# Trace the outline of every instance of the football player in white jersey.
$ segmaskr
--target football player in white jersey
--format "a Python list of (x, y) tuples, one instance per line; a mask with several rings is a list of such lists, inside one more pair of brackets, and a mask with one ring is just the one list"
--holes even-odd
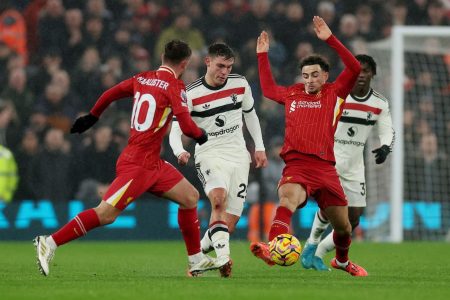
[[(336, 161), (336, 168), (343, 188), (348, 200), (349, 219), (353, 230), (357, 227), (366, 204), (366, 192), (364, 158), (364, 147), (373, 127), (377, 127), (381, 147), (372, 151), (375, 155), (376, 165), (384, 162), (391, 151), (394, 141), (394, 133), (388, 102), (383, 96), (371, 88), (371, 80), (376, 74), (376, 64), (373, 58), (367, 55), (357, 55), (356, 57), (361, 64), (360, 74), (352, 91), (346, 99), (343, 113), (339, 121), (335, 134), (335, 144), (334, 149)], [(301, 261), (304, 268), (308, 269), (312, 268), (321, 271), (327, 271), (331, 270), (323, 263), (323, 256), (335, 248), (331, 233), (321, 240), (322, 233), (327, 229), (329, 223), (324, 213), (320, 209), (315, 215), (311, 232), (301, 256)]]
[[(195, 163), (199, 178), (203, 184), (205, 192), (211, 203), (211, 214), (209, 227), (201, 241), (202, 249), (205, 253), (215, 250), (218, 259), (228, 259), (229, 263), (220, 269), (222, 277), (230, 276), (232, 263), (230, 259), (229, 234), (233, 232), (242, 212), (247, 190), (249, 170), (251, 159), (243, 135), (243, 115), (248, 130), (255, 144), (254, 158), (256, 163), (256, 168), (267, 166), (267, 159), (263, 142), (259, 120), (254, 108), (254, 101), (249, 84), (245, 77), (235, 74), (230, 74), (235, 60), (234, 53), (230, 47), (222, 43), (215, 43), (210, 46), (205, 61), (207, 70), (205, 75), (187, 86), (187, 103), (193, 119), (195, 123), (205, 129), (208, 134), (208, 141), (202, 145), (195, 148)], [(174, 118), (169, 138), (171, 148), (178, 159), (179, 164), (184, 165), (188, 162), (190, 155), (183, 147), (181, 137), (182, 133), (177, 122)]]

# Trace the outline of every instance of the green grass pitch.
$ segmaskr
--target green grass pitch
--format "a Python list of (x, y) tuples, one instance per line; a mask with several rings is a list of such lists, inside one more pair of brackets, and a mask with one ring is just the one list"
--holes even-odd
[[(269, 267), (249, 253), (247, 242), (231, 242), (234, 265), (232, 278), (220, 278), (217, 272), (210, 272), (200, 278), (189, 278), (185, 276), (187, 266), (183, 242), (98, 242), (78, 241), (62, 247), (57, 251), (48, 277), (40, 276), (35, 263), (35, 250), (31, 242), (0, 242), (0, 299), (47, 299), (191, 299), (196, 300), (211, 299), (215, 300), (224, 299), (271, 299), (275, 300), (288, 299), (308, 300), (319, 299), (375, 299), (380, 300), (425, 299), (429, 300), (450, 299), (450, 243), (404, 243), (400, 244), (354, 243), (350, 253), (352, 259), (365, 267), (369, 273), (369, 278), (355, 278), (342, 271), (320, 272), (303, 269), (299, 262), (290, 267)], [(326, 260), (331, 259), (331, 253)]]

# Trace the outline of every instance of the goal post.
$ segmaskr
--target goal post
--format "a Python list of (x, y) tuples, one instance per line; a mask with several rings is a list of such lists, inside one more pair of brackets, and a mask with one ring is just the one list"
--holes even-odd
[[(405, 180), (414, 177), (414, 172), (421, 173), (423, 169), (422, 165), (412, 163), (409, 158), (417, 155), (410, 153), (412, 149), (405, 146), (405, 109), (410, 109), (415, 115), (417, 123), (413, 126), (422, 126), (418, 121), (423, 119), (432, 123), (436, 120), (426, 120), (431, 117), (422, 112), (428, 108), (422, 109), (422, 92), (417, 89), (409, 91), (408, 106), (414, 106), (414, 110), (405, 107), (405, 91), (409, 85), (418, 85), (420, 78), (426, 72), (432, 73), (434, 80), (431, 85), (430, 91), (439, 90), (446, 86), (450, 87), (449, 76), (449, 70), (440, 64), (440, 58), (450, 54), (450, 27), (418, 26), (394, 26), (390, 39), (369, 44), (368, 51), (375, 59), (378, 65), (380, 77), (375, 80), (375, 87), (389, 98), (392, 119), (395, 132), (395, 142), (393, 152), (387, 165), (382, 168), (373, 164), (367, 163), (372, 157), (366, 156), (368, 189), (378, 189), (386, 187), (389, 191), (385, 191), (385, 196), (390, 199), (374, 199), (384, 196), (378, 190), (371, 194), (372, 200), (368, 194), (368, 212), (374, 211), (372, 205), (378, 204), (383, 200), (389, 203), (389, 212), (388, 225), (381, 231), (370, 233), (370, 239), (385, 240), (393, 242), (402, 242), (405, 238), (405, 224), (413, 224), (420, 223), (421, 229), (416, 229), (408, 225), (409, 234), (407, 239), (429, 239), (429, 232), (439, 232), (444, 233), (450, 229), (445, 221), (420, 219), (417, 223), (414, 219), (417, 212), (410, 208), (418, 209), (418, 203), (433, 205), (433, 201), (450, 202), (447, 192), (431, 196), (425, 193), (412, 191), (411, 185), (405, 185)], [(438, 126), (437, 141), (441, 150), (446, 150), (443, 156), (446, 162), (450, 161), (448, 155), (450, 147), (450, 116), (439, 111), (442, 107), (450, 106), (450, 102), (444, 100), (445, 96), (440, 96), (433, 100), (435, 113), (439, 113), (443, 115)], [(450, 180), (445, 174), (450, 174), (449, 163), (439, 163), (435, 172), (439, 174), (436, 180), (430, 182), (434, 185), (428, 188), (440, 191), (448, 190), (444, 185), (450, 185)], [(434, 224), (439, 221), (441, 225), (439, 230), (433, 227), (428, 233), (423, 224)], [(443, 219), (450, 216), (449, 212), (441, 212), (437, 216), (430, 214), (429, 218), (439, 218)], [(405, 195), (418, 194), (414, 199), (405, 199)], [(448, 209), (448, 205), (441, 205), (440, 210)], [(421, 144), (417, 142), (416, 149), (421, 149)], [(444, 239), (442, 235), (434, 239)], [(418, 181), (417, 185), (427, 184)], [(387, 174), (379, 176), (375, 173)], [(428, 178), (417, 176), (423, 180)], [(423, 57), (432, 57), (424, 60)], [(423, 219), (428, 216), (423, 214)]]

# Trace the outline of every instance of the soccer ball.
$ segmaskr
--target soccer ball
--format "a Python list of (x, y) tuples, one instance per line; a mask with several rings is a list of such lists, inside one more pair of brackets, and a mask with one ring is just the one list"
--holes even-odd
[(294, 236), (290, 234), (281, 234), (276, 236), (273, 240), (269, 242), (269, 248), (271, 260), (278, 265), (283, 266), (290, 266), (297, 262), (300, 256), (301, 252), (301, 245), (298, 239)]

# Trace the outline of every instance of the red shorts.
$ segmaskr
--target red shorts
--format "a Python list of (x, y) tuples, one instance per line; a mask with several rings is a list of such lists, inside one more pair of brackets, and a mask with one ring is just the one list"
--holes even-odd
[(178, 170), (169, 163), (159, 158), (154, 169), (148, 169), (134, 163), (123, 160), (119, 160), (116, 169), (117, 176), (112, 183), (103, 197), (103, 201), (107, 202), (113, 206), (121, 210), (125, 209), (128, 205), (145, 192), (148, 192), (160, 196), (168, 191), (183, 179), (184, 177)]
[(338, 175), (334, 165), (330, 162), (311, 155), (298, 154), (295, 159), (290, 159), (286, 161), (286, 165), (283, 170), (282, 177), (279, 182), (278, 187), (286, 183), (297, 183), (301, 185), (305, 188), (307, 195), (315, 198), (320, 208), (324, 209), (329, 206), (347, 206), (348, 203), (342, 187), (340, 183)]

